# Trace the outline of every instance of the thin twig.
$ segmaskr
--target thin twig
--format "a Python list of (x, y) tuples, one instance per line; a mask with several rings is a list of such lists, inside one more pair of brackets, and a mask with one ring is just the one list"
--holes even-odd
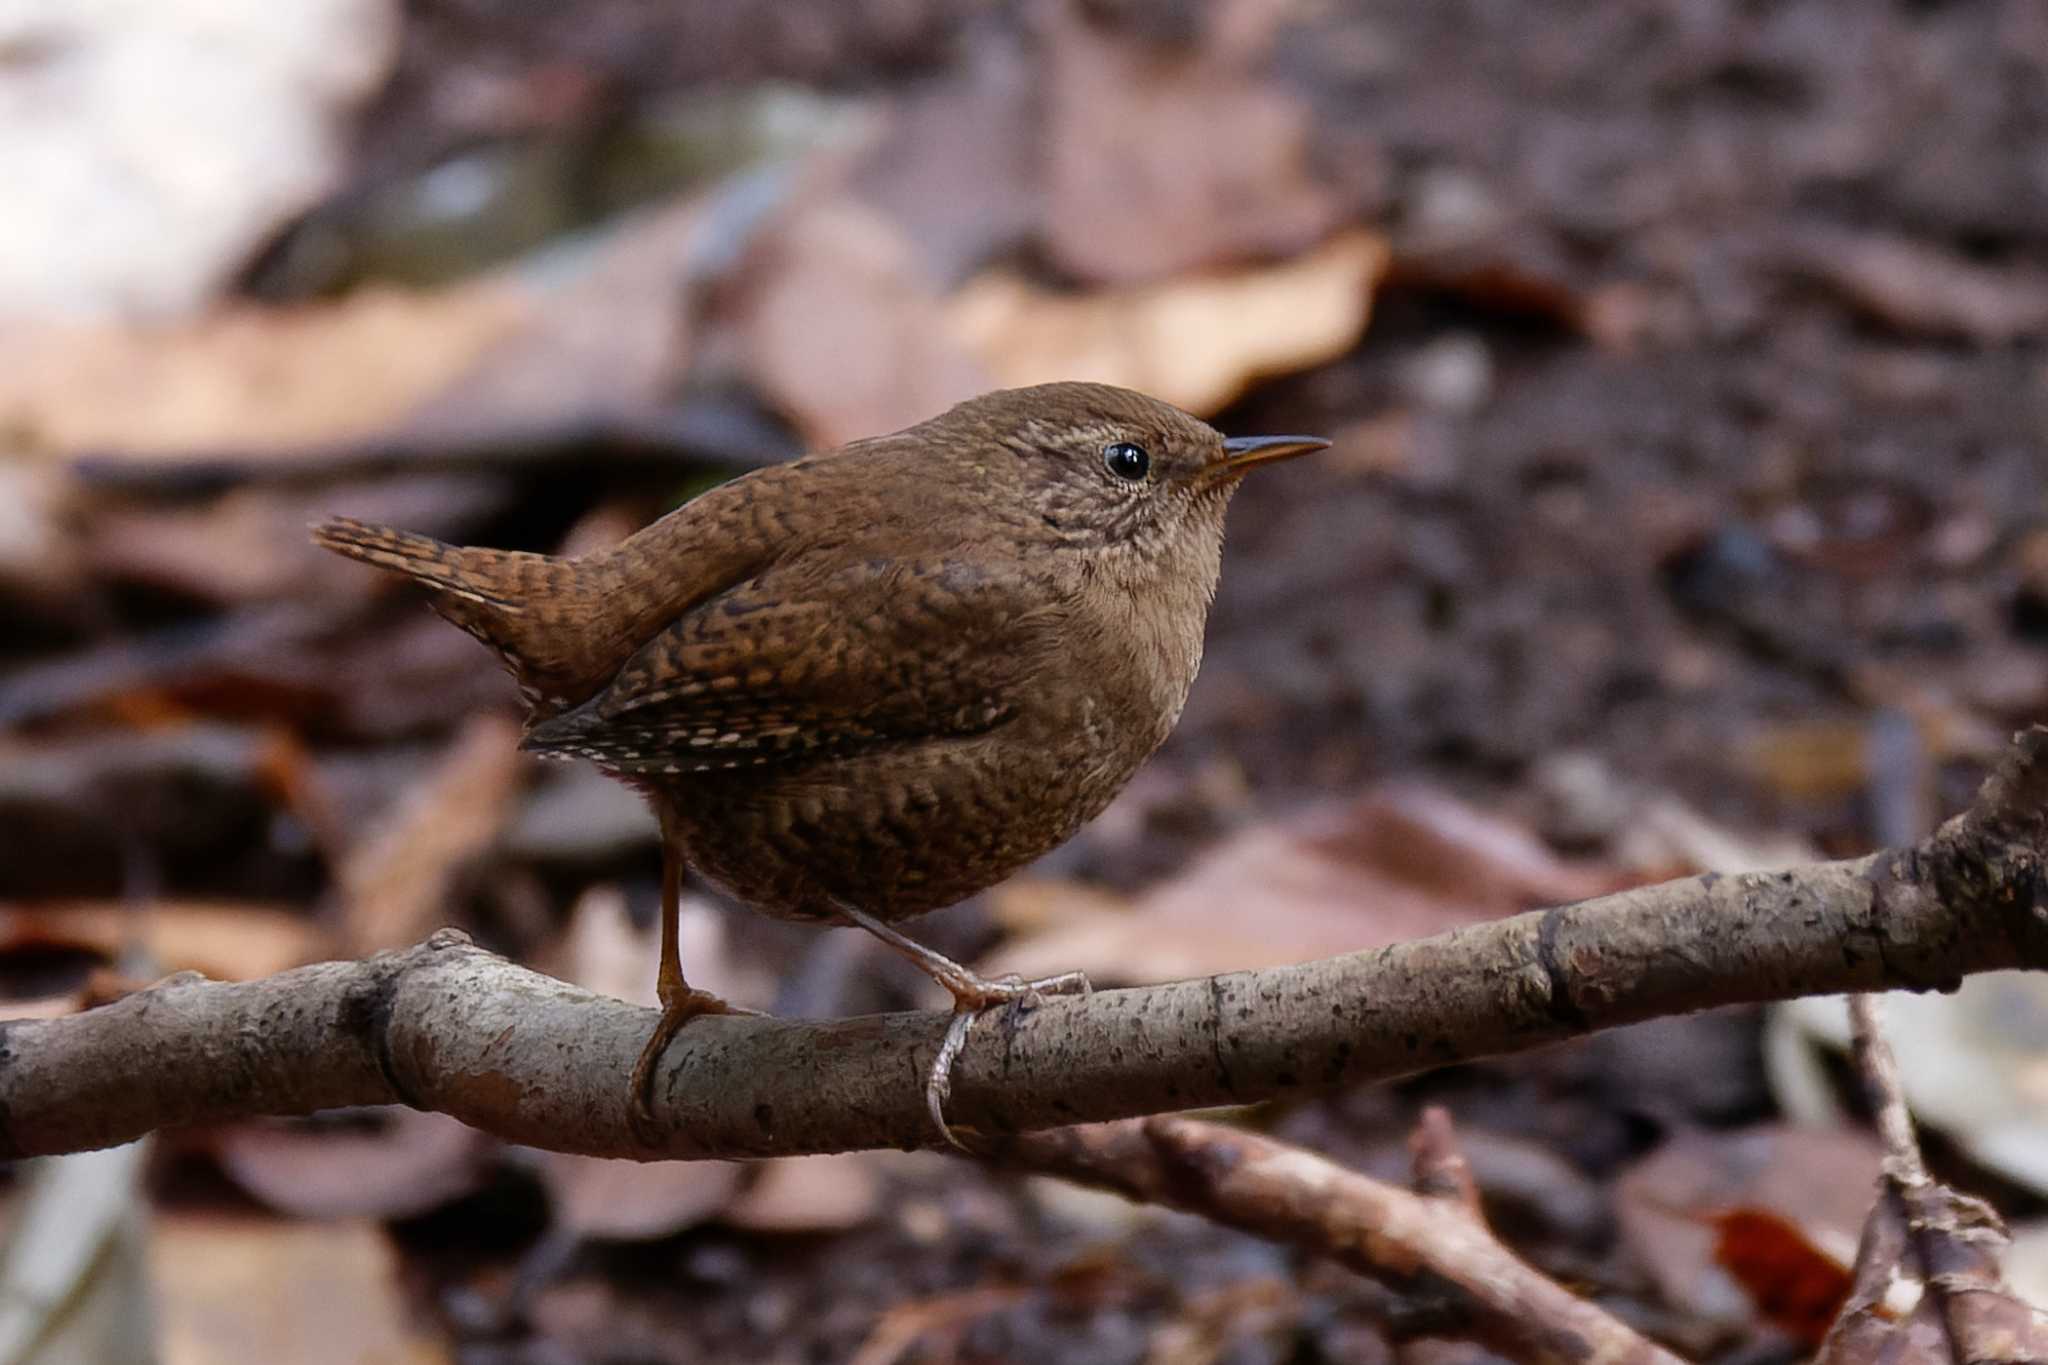
[[(1867, 993), (1850, 998), (1853, 1056), (1871, 1099), (1885, 1156), (1882, 1193), (1865, 1234), (1865, 1252), (1891, 1240), (1882, 1223), (1904, 1228), (1903, 1246), (1924, 1281), (1926, 1298), (1916, 1318), (1933, 1317), (1946, 1337), (1949, 1358), (1959, 1364), (2048, 1360), (2048, 1317), (2011, 1294), (2003, 1280), (1998, 1258), (2009, 1239), (2001, 1220), (1988, 1204), (1934, 1180), (1929, 1174), (1915, 1133), (1898, 1064), (1882, 1028), (1882, 1001)], [(1849, 1360), (1850, 1342), (1870, 1335), (1872, 1310), (1853, 1297), (1830, 1340), (1840, 1348), (1835, 1358)], [(1858, 1286), (1875, 1281), (1877, 1264), (1866, 1267), (1859, 1255)]]
[(1483, 1218), (1480, 1192), (1469, 1162), (1457, 1142), (1448, 1110), (1441, 1106), (1432, 1105), (1424, 1108), (1409, 1141), (1416, 1191), (1423, 1195), (1453, 1201), (1475, 1220)]
[(1849, 997), (1853, 1058), (1874, 1109), (1876, 1126), (1886, 1155), (1888, 1177), (1903, 1185), (1920, 1185), (1929, 1179), (1911, 1118), (1897, 1061), (1882, 1028), (1883, 1001), (1877, 996), (1861, 992)]
[[(1496, 1240), (1476, 1210), (1476, 1196), (1454, 1176), (1445, 1194), (1418, 1194), (1354, 1173), (1308, 1151), (1234, 1128), (1182, 1117), (1160, 1117), (1022, 1136), (996, 1145), (990, 1155), (1002, 1162), (1109, 1189), (1132, 1198), (1172, 1206), (1328, 1257), (1398, 1292), (1427, 1297), (1461, 1331), (1518, 1361), (1558, 1365), (1676, 1365), (1677, 1358), (1527, 1264)], [(1463, 1167), (1446, 1115), (1426, 1116), (1416, 1139), (1423, 1161), (1440, 1175)]]

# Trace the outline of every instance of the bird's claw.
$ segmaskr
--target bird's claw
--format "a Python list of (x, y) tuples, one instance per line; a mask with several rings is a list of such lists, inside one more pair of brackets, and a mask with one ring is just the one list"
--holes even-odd
[(1092, 986), (1084, 972), (1075, 971), (1029, 980), (1014, 972), (993, 978), (973, 977), (954, 989), (955, 1009), (927, 1078), (926, 1095), (927, 1110), (945, 1143), (964, 1153), (972, 1153), (953, 1131), (945, 1116), (945, 1105), (951, 1094), (951, 1073), (968, 1041), (973, 1025), (983, 1012), (1006, 1005), (1028, 1010), (1040, 1004), (1046, 995), (1092, 994)]
[(709, 1014), (760, 1016), (762, 1012), (735, 1005), (712, 993), (678, 984), (672, 988), (665, 983), (662, 990), (661, 1017), (635, 1065), (630, 1083), (629, 1126), (637, 1142), (644, 1147), (657, 1147), (663, 1139), (663, 1129), (654, 1112), (653, 1097), (658, 1065), (677, 1032), (692, 1019)]

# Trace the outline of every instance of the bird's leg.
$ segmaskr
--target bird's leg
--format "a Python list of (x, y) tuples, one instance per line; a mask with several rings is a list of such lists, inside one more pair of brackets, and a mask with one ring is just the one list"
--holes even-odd
[(926, 1096), (928, 1110), (941, 1135), (949, 1144), (964, 1151), (968, 1150), (955, 1136), (945, 1118), (944, 1107), (950, 1093), (952, 1068), (964, 1049), (975, 1020), (983, 1011), (1006, 1004), (1031, 1003), (1044, 994), (1087, 994), (1092, 988), (1085, 974), (1076, 970), (1030, 981), (1014, 973), (991, 979), (913, 940), (882, 921), (842, 902), (837, 908), (848, 921), (870, 933), (918, 967), (954, 996), (954, 1016), (927, 1077)]
[(638, 1138), (652, 1146), (660, 1134), (653, 1115), (652, 1097), (658, 1063), (678, 1030), (691, 1019), (704, 1014), (753, 1013), (730, 1004), (717, 995), (689, 987), (682, 972), (679, 947), (680, 888), (682, 872), (681, 850), (666, 801), (657, 801), (662, 840), (661, 947), (657, 986), (662, 1015), (633, 1069), (629, 1117)]

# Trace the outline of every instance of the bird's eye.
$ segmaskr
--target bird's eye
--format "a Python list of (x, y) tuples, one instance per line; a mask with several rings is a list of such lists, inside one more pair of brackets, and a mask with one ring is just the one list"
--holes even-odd
[(1132, 442), (1115, 442), (1104, 447), (1102, 454), (1103, 461), (1107, 469), (1118, 478), (1134, 482), (1144, 480), (1149, 470), (1149, 455), (1143, 447)]

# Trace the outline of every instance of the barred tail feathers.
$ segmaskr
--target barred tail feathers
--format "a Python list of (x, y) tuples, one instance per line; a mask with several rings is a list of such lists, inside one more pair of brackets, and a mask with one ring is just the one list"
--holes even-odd
[(319, 546), (349, 558), (404, 575), (429, 588), (481, 605), (517, 614), (524, 604), (505, 594), (507, 588), (491, 559), (510, 558), (507, 552), (479, 551), (452, 546), (424, 535), (342, 518), (331, 518), (313, 527), (312, 538)]
[(312, 539), (324, 549), (410, 578), (427, 589), (433, 610), (495, 651), (513, 675), (538, 718), (584, 699), (602, 685), (618, 662), (591, 629), (602, 616), (604, 584), (593, 580), (603, 576), (580, 562), (533, 553), (453, 546), (421, 534), (333, 517), (312, 528)]

